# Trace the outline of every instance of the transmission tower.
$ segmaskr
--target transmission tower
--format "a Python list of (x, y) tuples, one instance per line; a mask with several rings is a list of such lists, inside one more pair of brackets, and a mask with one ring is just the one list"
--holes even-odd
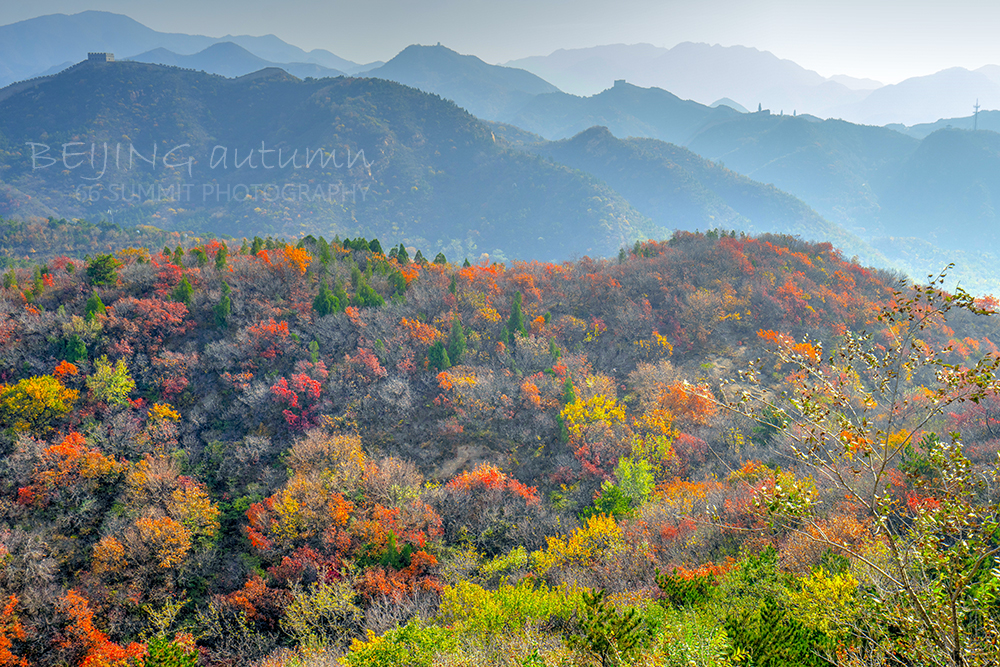
[(979, 102), (977, 98), (976, 104), (974, 106), (974, 130), (978, 130), (978, 115), (980, 108)]

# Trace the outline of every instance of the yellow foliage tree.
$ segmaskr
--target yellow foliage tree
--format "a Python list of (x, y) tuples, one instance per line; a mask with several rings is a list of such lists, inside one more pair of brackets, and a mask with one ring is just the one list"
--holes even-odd
[(355, 434), (339, 434), (331, 435), (320, 429), (315, 429), (294, 442), (287, 455), (287, 464), (295, 474), (304, 474), (321, 471), (329, 480), (332, 486), (345, 489), (354, 487), (365, 472), (365, 456), (360, 437)]
[(531, 557), (534, 566), (539, 573), (544, 575), (556, 567), (590, 567), (599, 562), (606, 562), (625, 550), (626, 546), (622, 529), (610, 515), (595, 515), (588, 518), (585, 524), (564, 538), (548, 536), (546, 549), (533, 552)]
[(39, 433), (49, 430), (51, 423), (70, 412), (78, 396), (78, 391), (66, 388), (55, 376), (43, 375), (22, 380), (13, 385), (0, 385), (0, 422), (19, 431), (28, 431)]
[(183, 525), (191, 534), (192, 539), (200, 546), (208, 546), (214, 542), (220, 527), (220, 510), (211, 501), (204, 485), (187, 478), (180, 478), (180, 483), (171, 496), (171, 502), (168, 508), (168, 514)]
[(578, 399), (565, 406), (561, 414), (567, 429), (572, 436), (581, 436), (586, 426), (597, 423), (611, 425), (623, 423), (625, 419), (625, 409), (618, 403), (615, 397), (603, 394), (599, 394), (587, 399)]
[(800, 589), (789, 594), (789, 600), (797, 618), (808, 625), (829, 634), (846, 634), (846, 629), (850, 627), (857, 616), (855, 594), (859, 582), (849, 573), (837, 574), (828, 573), (821, 568), (810, 575), (799, 580)]
[(125, 548), (119, 540), (113, 536), (106, 536), (95, 545), (92, 557), (94, 574), (121, 573), (126, 569), (128, 564)]
[(266, 264), (274, 266), (285, 266), (290, 267), (303, 276), (312, 260), (312, 256), (305, 250), (286, 244), (283, 248), (271, 250), (262, 250), (257, 254)]
[(147, 516), (136, 521), (135, 526), (140, 544), (153, 556), (159, 567), (165, 569), (175, 567), (181, 563), (191, 548), (191, 531), (176, 521), (168, 517), (159, 517)]

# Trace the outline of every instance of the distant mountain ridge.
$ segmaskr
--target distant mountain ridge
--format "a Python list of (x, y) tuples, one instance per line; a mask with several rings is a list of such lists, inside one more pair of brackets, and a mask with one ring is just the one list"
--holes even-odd
[[(53, 29), (28, 50), (0, 63), (9, 69), (34, 48), (76, 49), (108, 37), (120, 57), (134, 41), (153, 37), (171, 42), (137, 57), (239, 78), (227, 80), (127, 62), (105, 67), (84, 63), (58, 75), (14, 84), (0, 91), (0, 157), (8, 160), (0, 185), (0, 215), (97, 215), (107, 212), (73, 199), (69, 180), (23, 170), (27, 143), (44, 136), (55, 145), (86, 130), (95, 142), (142, 138), (175, 126), (208, 163), (213, 141), (234, 146), (324, 147), (341, 150), (378, 145), (379, 159), (371, 173), (352, 172), (380, 195), (376, 201), (334, 206), (329, 200), (312, 206), (227, 202), (227, 206), (174, 207), (151, 199), (129, 202), (117, 219), (183, 228), (213, 229), (224, 220), (230, 234), (252, 229), (290, 233), (309, 228), (392, 235), (454, 251), (522, 252), (523, 239), (535, 238), (534, 258), (613, 252), (621, 240), (666, 233), (674, 226), (718, 224), (758, 231), (770, 223), (808, 238), (833, 237), (847, 251), (873, 258), (881, 251), (889, 263), (920, 277), (960, 255), (973, 267), (962, 282), (1000, 293), (1000, 281), (989, 278), (1000, 257), (997, 212), (1000, 196), (1000, 144), (989, 130), (1000, 130), (1000, 97), (1000, 67), (956, 68), (872, 90), (872, 82), (820, 76), (765, 52), (699, 45), (676, 46), (670, 62), (685, 64), (687, 85), (696, 85), (697, 53), (710, 53), (717, 68), (735, 53), (774, 68), (788, 82), (833, 97), (848, 83), (859, 96), (843, 113), (890, 117), (901, 104), (915, 110), (909, 120), (939, 108), (957, 110), (935, 122), (870, 127), (772, 108), (749, 112), (731, 96), (716, 97), (712, 106), (617, 76), (607, 63), (635, 66), (669, 56), (656, 46), (602, 47), (580, 61), (578, 52), (562, 52), (562, 58), (581, 71), (616, 76), (601, 92), (585, 98), (569, 94), (529, 71), (489, 64), (440, 46), (410, 46), (384, 65), (360, 69), (365, 81), (297, 81), (347, 72), (315, 61), (332, 62), (330, 52), (304, 52), (273, 37), (220, 39), (157, 33), (121, 15), (87, 11), (73, 16), (47, 17), (0, 28), (0, 54), (13, 52), (18, 39), (33, 39), (48, 18)], [(85, 94), (83, 81), (101, 80), (118, 91), (115, 103)], [(967, 92), (978, 90), (983, 108), (975, 127)], [(208, 175), (217, 186), (239, 185), (234, 174)], [(131, 88), (109, 74), (124, 70), (139, 76)], [(157, 176), (137, 184), (142, 187), (169, 183)], [(282, 177), (304, 186), (294, 169)], [(66, 101), (56, 106), (39, 102), (45, 96)], [(241, 115), (221, 104), (223, 99), (244, 109)], [(737, 196), (741, 189), (756, 194), (748, 200)], [(491, 122), (481, 123), (457, 107)], [(648, 174), (624, 163), (644, 165)]]
[(941, 129), (987, 130), (1000, 133), (1000, 111), (994, 110), (983, 110), (978, 113), (978, 118), (975, 113), (962, 117), (944, 118), (932, 123), (924, 123), (908, 126), (901, 124), (891, 124), (886, 127), (915, 138), (922, 139)]
[(584, 99), (564, 92), (537, 96), (516, 113), (501, 120), (553, 140), (571, 137), (593, 126), (605, 126), (617, 137), (635, 136), (650, 137), (682, 145), (690, 141), (707, 126), (730, 120), (742, 114), (736, 110), (724, 105), (713, 108), (688, 100), (684, 100), (669, 92), (658, 88), (645, 89), (622, 81), (600, 93)]
[(127, 59), (132, 61), (173, 66), (199, 70), (232, 78), (241, 76), (270, 67), (278, 67), (299, 78), (313, 77), (317, 78), (343, 76), (344, 72), (312, 63), (276, 63), (260, 58), (244, 48), (232, 42), (218, 42), (195, 54), (189, 55), (181, 55), (164, 48), (158, 48)]
[(977, 98), (984, 109), (1000, 109), (1000, 65), (987, 65), (973, 71), (957, 67), (888, 85), (872, 80), (839, 75), (826, 77), (768, 52), (742, 46), (724, 46), (685, 42), (668, 49), (647, 44), (621, 44), (556, 51), (547, 56), (535, 56), (509, 61), (505, 65), (526, 69), (548, 80), (567, 93), (589, 97), (610, 87), (614, 80), (622, 79), (641, 87), (655, 87), (706, 105), (725, 97), (750, 110), (762, 107), (780, 113), (806, 113), (823, 118), (839, 118), (857, 123), (883, 125), (893, 123), (912, 125), (963, 115), (969, 111)]
[(308, 52), (284, 42), (273, 35), (259, 36), (227, 36), (219, 38), (197, 35), (158, 32), (124, 15), (100, 11), (86, 11), (74, 15), (56, 14), (43, 16), (0, 27), (0, 86), (48, 72), (53, 68), (85, 60), (89, 51), (107, 51), (123, 57), (144, 53), (156, 48), (163, 48), (181, 55), (194, 54), (220, 42), (233, 42), (262, 59), (280, 63), (303, 62), (351, 74), (378, 64), (362, 65), (339, 57), (328, 51), (317, 49)]
[(897, 84), (884, 86), (872, 91), (862, 100), (849, 104), (828, 109), (830, 116), (844, 118), (868, 124), (883, 125), (898, 123), (909, 125), (918, 124), (971, 112), (977, 99), (984, 109), (1000, 109), (1000, 84), (986, 73), (991, 71), (985, 68), (973, 71), (958, 67), (954, 67), (926, 76), (909, 78)]
[(708, 104), (725, 96), (749, 109), (756, 109), (759, 104), (776, 111), (783, 110), (789, 114), (796, 110), (821, 115), (826, 108), (847, 104), (864, 98), (871, 83), (844, 77), (828, 79), (789, 60), (781, 59), (769, 52), (742, 46), (724, 46), (685, 42), (668, 49), (645, 44), (627, 45), (621, 44), (570, 50), (559, 50), (547, 56), (538, 56), (510, 61), (507, 66), (520, 67), (535, 73), (570, 93), (587, 96), (605, 90), (615, 79), (624, 79), (638, 86), (663, 88), (680, 97)]
[[(482, 118), (508, 123), (536, 95), (560, 91), (588, 97), (608, 89), (618, 79), (640, 87), (657, 88), (706, 105), (728, 97), (731, 108), (765, 108), (784, 114), (809, 114), (822, 118), (840, 118), (862, 124), (923, 124), (966, 115), (977, 98), (984, 109), (1000, 109), (1000, 65), (986, 65), (974, 71), (953, 68), (884, 87), (876, 81), (841, 75), (824, 77), (789, 60), (751, 47), (685, 42), (668, 49), (646, 44), (621, 44), (566, 50), (510, 61), (503, 67), (486, 64), (473, 55), (464, 57), (476, 62), (458, 63), (459, 56), (433, 52), (434, 47), (409, 47), (392, 59), (394, 63), (357, 64), (323, 49), (303, 50), (272, 35), (212, 37), (155, 31), (123, 15), (89, 10), (74, 15), (52, 14), (0, 27), (0, 86), (35, 76), (51, 74), (84, 59), (89, 50), (113, 51), (119, 58), (133, 57), (218, 73), (246, 71), (250, 60), (244, 54), (231, 56), (243, 64), (238, 68), (218, 60), (207, 64), (205, 50), (218, 43), (233, 43), (271, 66), (279, 66), (298, 76), (358, 75), (379, 76), (439, 94)], [(200, 54), (202, 62), (177, 60)]]

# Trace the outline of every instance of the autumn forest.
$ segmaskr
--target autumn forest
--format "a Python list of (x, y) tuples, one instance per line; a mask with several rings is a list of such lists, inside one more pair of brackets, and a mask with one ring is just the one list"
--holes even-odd
[(144, 227), (139, 248), (116, 236), (105, 248), (93, 235), (119, 233), (52, 220), (31, 227), (5, 220), (6, 234), (28, 234), (35, 257), (5, 270), (0, 298), (0, 665), (528, 666), (623, 665), (987, 665), (1000, 659), (996, 461), (1000, 448), (996, 300), (943, 291), (934, 276), (924, 286), (847, 260), (830, 244), (719, 230), (624, 246), (616, 258), (556, 264), (423, 255), (420, 248), (365, 238), (201, 239)]

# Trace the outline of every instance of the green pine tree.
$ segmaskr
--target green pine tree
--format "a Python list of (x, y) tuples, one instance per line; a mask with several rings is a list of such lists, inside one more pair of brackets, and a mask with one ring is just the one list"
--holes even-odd
[(462, 324), (457, 315), (453, 320), (452, 326), (449, 338), (447, 351), (450, 362), (454, 365), (460, 364), (467, 345), (467, 341)]
[(222, 244), (218, 250), (215, 257), (215, 267), (217, 271), (221, 271), (225, 269), (227, 265), (228, 249), (227, 244)]
[(318, 256), (321, 264), (325, 267), (330, 263), (332, 256), (329, 243), (321, 236), (317, 241)]
[(568, 638), (568, 644), (572, 647), (591, 653), (602, 667), (622, 666), (632, 664), (644, 645), (649, 641), (651, 634), (639, 612), (633, 606), (621, 611), (607, 599), (605, 589), (594, 592), (585, 592), (582, 597), (582, 603), (578, 616), (578, 632), (571, 634)]
[(567, 377), (563, 386), (563, 390), (562, 401), (563, 405), (568, 405), (576, 401), (575, 391), (571, 379)]
[(526, 334), (525, 320), (522, 308), (522, 293), (519, 291), (515, 293), (511, 309), (511, 314), (506, 327), (512, 336), (517, 333)]
[(334, 297), (336, 298), (341, 309), (345, 308), (350, 302), (349, 298), (341, 283), (337, 281), (333, 289)]
[(445, 370), (451, 367), (451, 362), (449, 358), (448, 352), (441, 340), (438, 340), (429, 348), (427, 354), (428, 366), (432, 369), (439, 371)]
[(389, 282), (394, 290), (394, 296), (401, 296), (405, 293), (407, 285), (405, 278), (401, 272), (397, 271), (393, 271), (389, 276)]
[(313, 309), (319, 317), (324, 317), (340, 310), (340, 302), (324, 281), (321, 284), (319, 292), (313, 301)]
[(441, 251), (435, 257), (433, 261), (434, 264), (443, 265), (447, 264), (447, 260), (445, 256)]
[(217, 327), (225, 329), (228, 325), (228, 321), (231, 311), (231, 299), (230, 297), (231, 289), (226, 282), (222, 282), (222, 295), (219, 302), (213, 308), (215, 322)]
[(122, 264), (113, 255), (107, 254), (101, 254), (92, 259), (88, 264), (86, 270), (86, 274), (91, 283), (96, 286), (106, 286), (116, 284), (118, 279), (118, 269)]
[(85, 344), (77, 334), (73, 334), (65, 343), (64, 359), (72, 363), (76, 363), (87, 358), (87, 349)]
[(559, 441), (563, 444), (569, 444), (569, 432), (566, 426), (564, 418), (561, 414), (556, 414), (556, 421), (559, 433)]
[(190, 300), (194, 290), (186, 275), (184, 275), (181, 280), (172, 292), (172, 296), (174, 300), (186, 305), (190, 305)]
[(351, 302), (354, 305), (358, 307), (378, 307), (384, 305), (384, 300), (366, 281), (362, 280)]
[(84, 312), (86, 321), (92, 321), (97, 314), (106, 314), (106, 308), (96, 290), (95, 289), (91, 296), (86, 302)]

